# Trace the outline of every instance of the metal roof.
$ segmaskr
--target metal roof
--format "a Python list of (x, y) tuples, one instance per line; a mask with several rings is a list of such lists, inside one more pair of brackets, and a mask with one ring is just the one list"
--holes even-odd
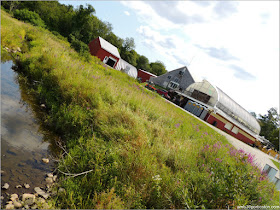
[(138, 74), (136, 67), (133, 66), (124, 60), (120, 58), (115, 68), (118, 70), (122, 70), (123, 71), (130, 76), (136, 79), (137, 77), (137, 72)]
[(213, 85), (208, 81), (206, 80), (201, 81), (203, 82), (197, 82), (192, 84), (186, 89), (185, 94), (189, 96), (191, 96), (193, 91), (197, 90), (211, 97), (207, 103), (207, 104), (211, 106), (220, 110), (230, 118), (235, 120), (239, 125), (241, 127), (245, 127), (251, 131), (255, 134), (259, 134), (261, 129), (259, 124), (256, 119), (252, 115), (236, 102), (226, 94), (220, 89), (217, 87)]
[(107, 51), (118, 58), (120, 58), (120, 55), (118, 50), (117, 47), (116, 47), (107, 41), (100, 37), (98, 37), (100, 42), (101, 48)]
[(151, 76), (157, 77), (158, 76), (147, 71), (140, 69), (137, 70), (140, 71), (141, 71), (145, 73), (150, 75)]
[(247, 111), (241, 106), (232, 99), (220, 89), (217, 87), (219, 97), (217, 98), (219, 99), (217, 104), (216, 106), (221, 109), (225, 112), (230, 115), (242, 124), (246, 125), (244, 126), (250, 126), (248, 127), (256, 133), (259, 134), (261, 129), (259, 124), (255, 118)]

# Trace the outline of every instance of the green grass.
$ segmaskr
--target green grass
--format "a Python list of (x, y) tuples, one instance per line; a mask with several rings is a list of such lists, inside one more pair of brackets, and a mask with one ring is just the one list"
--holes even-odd
[(272, 159), (271, 160), (278, 169), (280, 170), (280, 163)]
[[(67, 191), (58, 193), (57, 197), (52, 198), (54, 205), (58, 208), (80, 208), (84, 209), (109, 208), (214, 208), (235, 208), (239, 205), (273, 205), (278, 203), (277, 192), (272, 184), (255, 167), (251, 165), (246, 156), (232, 148), (224, 137), (188, 114), (162, 99), (159, 95), (146, 89), (135, 80), (121, 72), (109, 68), (103, 67), (101, 61), (94, 57), (87, 61), (71, 48), (69, 43), (60, 39), (46, 30), (22, 23), (12, 18), (2, 10), (1, 17), (1, 47), (6, 46), (10, 48), (24, 47), (24, 54), (19, 54), (18, 70), (25, 76), (28, 81), (40, 81), (30, 87), (37, 95), (39, 102), (46, 104), (47, 109), (46, 114), (42, 119), (47, 126), (61, 136), (67, 148), (67, 154), (61, 157), (58, 167), (60, 172), (59, 184)], [(88, 171), (88, 173), (77, 176), (70, 176)], [(22, 36), (14, 35), (20, 32)]]

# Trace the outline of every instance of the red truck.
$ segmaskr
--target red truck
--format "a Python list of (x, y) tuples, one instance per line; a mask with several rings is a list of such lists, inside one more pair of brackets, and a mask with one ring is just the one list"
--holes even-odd
[(161, 89), (157, 89), (157, 91), (156, 89), (157, 93), (161, 95), (161, 96), (167, 98), (165, 99), (170, 99), (170, 96), (168, 95), (168, 91)]

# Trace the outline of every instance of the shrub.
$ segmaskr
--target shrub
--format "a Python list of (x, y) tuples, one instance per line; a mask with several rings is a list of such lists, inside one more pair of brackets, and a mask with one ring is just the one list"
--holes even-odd
[(213, 145), (207, 145), (199, 151), (195, 170), (189, 174), (188, 184), (189, 186), (186, 190), (186, 200), (185, 202), (188, 208), (206, 207), (211, 209), (216, 208), (236, 208), (241, 205), (264, 205), (270, 202), (275, 195), (275, 194), (264, 191), (261, 186), (264, 185), (272, 192), (274, 188), (273, 184), (269, 183), (267, 177), (263, 174), (260, 171), (254, 163), (254, 158), (250, 153), (246, 154), (243, 150), (238, 150), (228, 145), (224, 145), (218, 142)]
[(62, 36), (60, 33), (56, 31), (52, 31), (52, 35), (53, 34), (60, 39), (64, 41), (68, 41), (66, 37)]
[(36, 26), (40, 26), (39, 27), (45, 28), (46, 26), (44, 22), (36, 12), (33, 12), (26, 9), (18, 10), (17, 8), (14, 13), (14, 17), (20, 20), (22, 20), (30, 23)]
[(89, 52), (89, 48), (88, 45), (87, 45), (83, 42), (77, 39), (76, 38), (74, 35), (70, 34), (69, 39), (70, 44), (71, 42), (71, 47), (72, 47), (82, 56), (86, 58), (86, 60), (89, 60), (90, 56)]

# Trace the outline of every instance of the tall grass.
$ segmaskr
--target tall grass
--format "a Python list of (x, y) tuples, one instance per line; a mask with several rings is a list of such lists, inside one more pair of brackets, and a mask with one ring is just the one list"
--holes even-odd
[[(228, 140), (188, 114), (170, 104), (154, 93), (147, 90), (133, 79), (123, 73), (104, 66), (97, 58), (92, 57), (87, 61), (72, 49), (69, 44), (44, 29), (25, 24), (13, 19), (2, 10), (1, 17), (1, 46), (6, 46), (10, 48), (26, 46), (26, 50), (23, 54), (19, 53), (19, 69), (33, 85), (31, 87), (37, 94), (39, 103), (44, 103), (47, 108), (46, 114), (43, 120), (49, 127), (61, 136), (65, 143), (67, 150), (67, 154), (61, 157), (58, 167), (60, 174), (60, 184), (65, 190), (60, 192), (53, 200), (58, 208), (81, 208), (85, 209), (106, 208), (225, 208), (230, 207), (235, 208), (239, 205), (254, 205), (275, 204), (277, 200), (277, 193), (274, 187), (240, 152), (232, 154), (233, 149), (226, 145)], [(15, 36), (20, 31), (23, 37)]]

